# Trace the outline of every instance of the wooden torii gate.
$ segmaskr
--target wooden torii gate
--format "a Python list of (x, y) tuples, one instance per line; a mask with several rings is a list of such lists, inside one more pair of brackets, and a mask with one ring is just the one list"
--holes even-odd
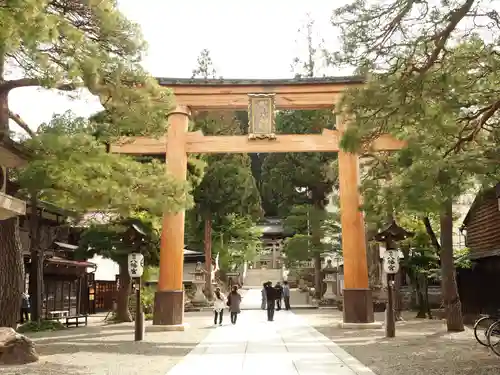
[[(324, 130), (322, 134), (298, 135), (274, 134), (274, 109), (332, 109), (346, 88), (363, 84), (363, 79), (358, 77), (338, 77), (332, 78), (289, 80), (223, 80), (189, 79), (159, 79), (160, 84), (170, 88), (174, 92), (176, 108), (168, 115), (169, 127), (166, 137), (158, 139), (139, 137), (113, 145), (110, 150), (115, 153), (134, 154), (166, 154), (168, 172), (180, 180), (187, 180), (187, 153), (252, 153), (293, 152), (338, 152), (339, 170), (339, 183), (344, 269), (344, 323), (370, 323), (374, 321), (372, 301), (368, 280), (364, 220), (360, 207), (360, 197), (358, 192), (359, 176), (359, 155), (344, 152), (339, 149), (339, 140), (346, 125), (341, 118), (337, 118), (337, 130)], [(184, 302), (183, 283), (184, 212), (164, 215), (161, 241), (159, 279), (156, 292), (153, 324), (183, 328)], [(248, 135), (236, 136), (204, 136), (200, 131), (188, 133), (188, 123), (191, 111), (204, 110), (243, 110), (249, 109), (250, 130)], [(374, 141), (369, 147), (374, 151), (385, 151), (401, 149), (405, 143), (384, 135)]]

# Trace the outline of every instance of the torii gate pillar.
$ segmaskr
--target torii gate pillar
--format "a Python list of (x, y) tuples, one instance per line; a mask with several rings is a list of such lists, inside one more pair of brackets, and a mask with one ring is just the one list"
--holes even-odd
[[(154, 303), (153, 325), (159, 325), (169, 327), (175, 327), (179, 330), (183, 330), (184, 302), (183, 280), (184, 246), (184, 226), (185, 214), (184, 210), (175, 214), (165, 214), (163, 218), (161, 237), (160, 253), (159, 276)], [(182, 106), (177, 106), (168, 116), (169, 127), (167, 133), (168, 145), (166, 152), (167, 169), (172, 176), (180, 180), (185, 181), (187, 177), (187, 168), (186, 137), (190, 114), (189, 108)]]
[[(366, 247), (366, 241), (364, 219), (362, 211), (360, 210), (361, 198), (359, 191), (359, 181), (360, 177), (359, 164), (359, 155), (345, 152), (340, 149), (338, 153), (339, 177), (340, 212), (344, 269), (343, 312), (343, 324), (369, 324), (374, 322), (374, 316), (371, 290), (369, 286)], [(337, 116), (337, 127), (341, 133), (347, 125), (341, 116)]]

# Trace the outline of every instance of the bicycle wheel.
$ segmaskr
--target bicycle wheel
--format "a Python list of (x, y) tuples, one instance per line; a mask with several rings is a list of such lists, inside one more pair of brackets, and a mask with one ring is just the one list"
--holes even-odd
[(488, 345), (497, 356), (500, 356), (500, 320), (498, 320), (490, 326), (487, 333)]
[(474, 325), (474, 335), (477, 341), (482, 345), (487, 347), (489, 346), (487, 337), (488, 331), (491, 325), (495, 323), (498, 320), (494, 318), (489, 316), (485, 316), (480, 318), (479, 318)]

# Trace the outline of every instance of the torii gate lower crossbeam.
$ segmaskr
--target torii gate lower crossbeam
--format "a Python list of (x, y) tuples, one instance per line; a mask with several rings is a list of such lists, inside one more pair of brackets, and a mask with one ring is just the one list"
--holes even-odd
[[(269, 139), (250, 139), (246, 136), (204, 136), (199, 132), (187, 132), (191, 109), (242, 109), (245, 97), (252, 92), (273, 94), (278, 107), (292, 109), (308, 109), (332, 107), (331, 103), (335, 103), (346, 85), (362, 83), (359, 79), (340, 81), (335, 78), (326, 81), (284, 83), (280, 85), (276, 83), (265, 85), (262, 81), (237, 84), (233, 81), (227, 83), (223, 81), (163, 80), (159, 81), (173, 89), (178, 107), (169, 114), (169, 126), (166, 138), (158, 139), (139, 137), (112, 145), (111, 152), (130, 154), (166, 154), (168, 171), (179, 180), (187, 180), (187, 153), (242, 153), (267, 152), (339, 152), (340, 205), (344, 267), (344, 323), (372, 323), (374, 319), (371, 291), (369, 287), (364, 220), (360, 210), (359, 181), (359, 156), (339, 150), (339, 138), (346, 124), (337, 118), (338, 131), (326, 130), (321, 134), (309, 135), (274, 135)], [(160, 255), (160, 270), (155, 302), (153, 324), (182, 329), (184, 310), (183, 275), (184, 226), (184, 211), (176, 214), (165, 214), (163, 221)], [(390, 151), (403, 148), (405, 143), (387, 136), (382, 136), (367, 147), (374, 151)]]

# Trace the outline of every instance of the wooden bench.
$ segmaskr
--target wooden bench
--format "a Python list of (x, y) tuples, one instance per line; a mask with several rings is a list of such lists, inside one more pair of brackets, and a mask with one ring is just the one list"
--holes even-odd
[(60, 320), (58, 319), (63, 318), (69, 316), (69, 312), (67, 310), (64, 310), (60, 311), (50, 311), (48, 314), (50, 318), (51, 319), (56, 320)]
[(67, 316), (63, 318), (65, 323), (64, 323), (66, 327), (73, 326), (79, 327), (79, 325), (87, 326), (88, 320), (88, 316), (86, 315), (76, 315), (74, 316)]

